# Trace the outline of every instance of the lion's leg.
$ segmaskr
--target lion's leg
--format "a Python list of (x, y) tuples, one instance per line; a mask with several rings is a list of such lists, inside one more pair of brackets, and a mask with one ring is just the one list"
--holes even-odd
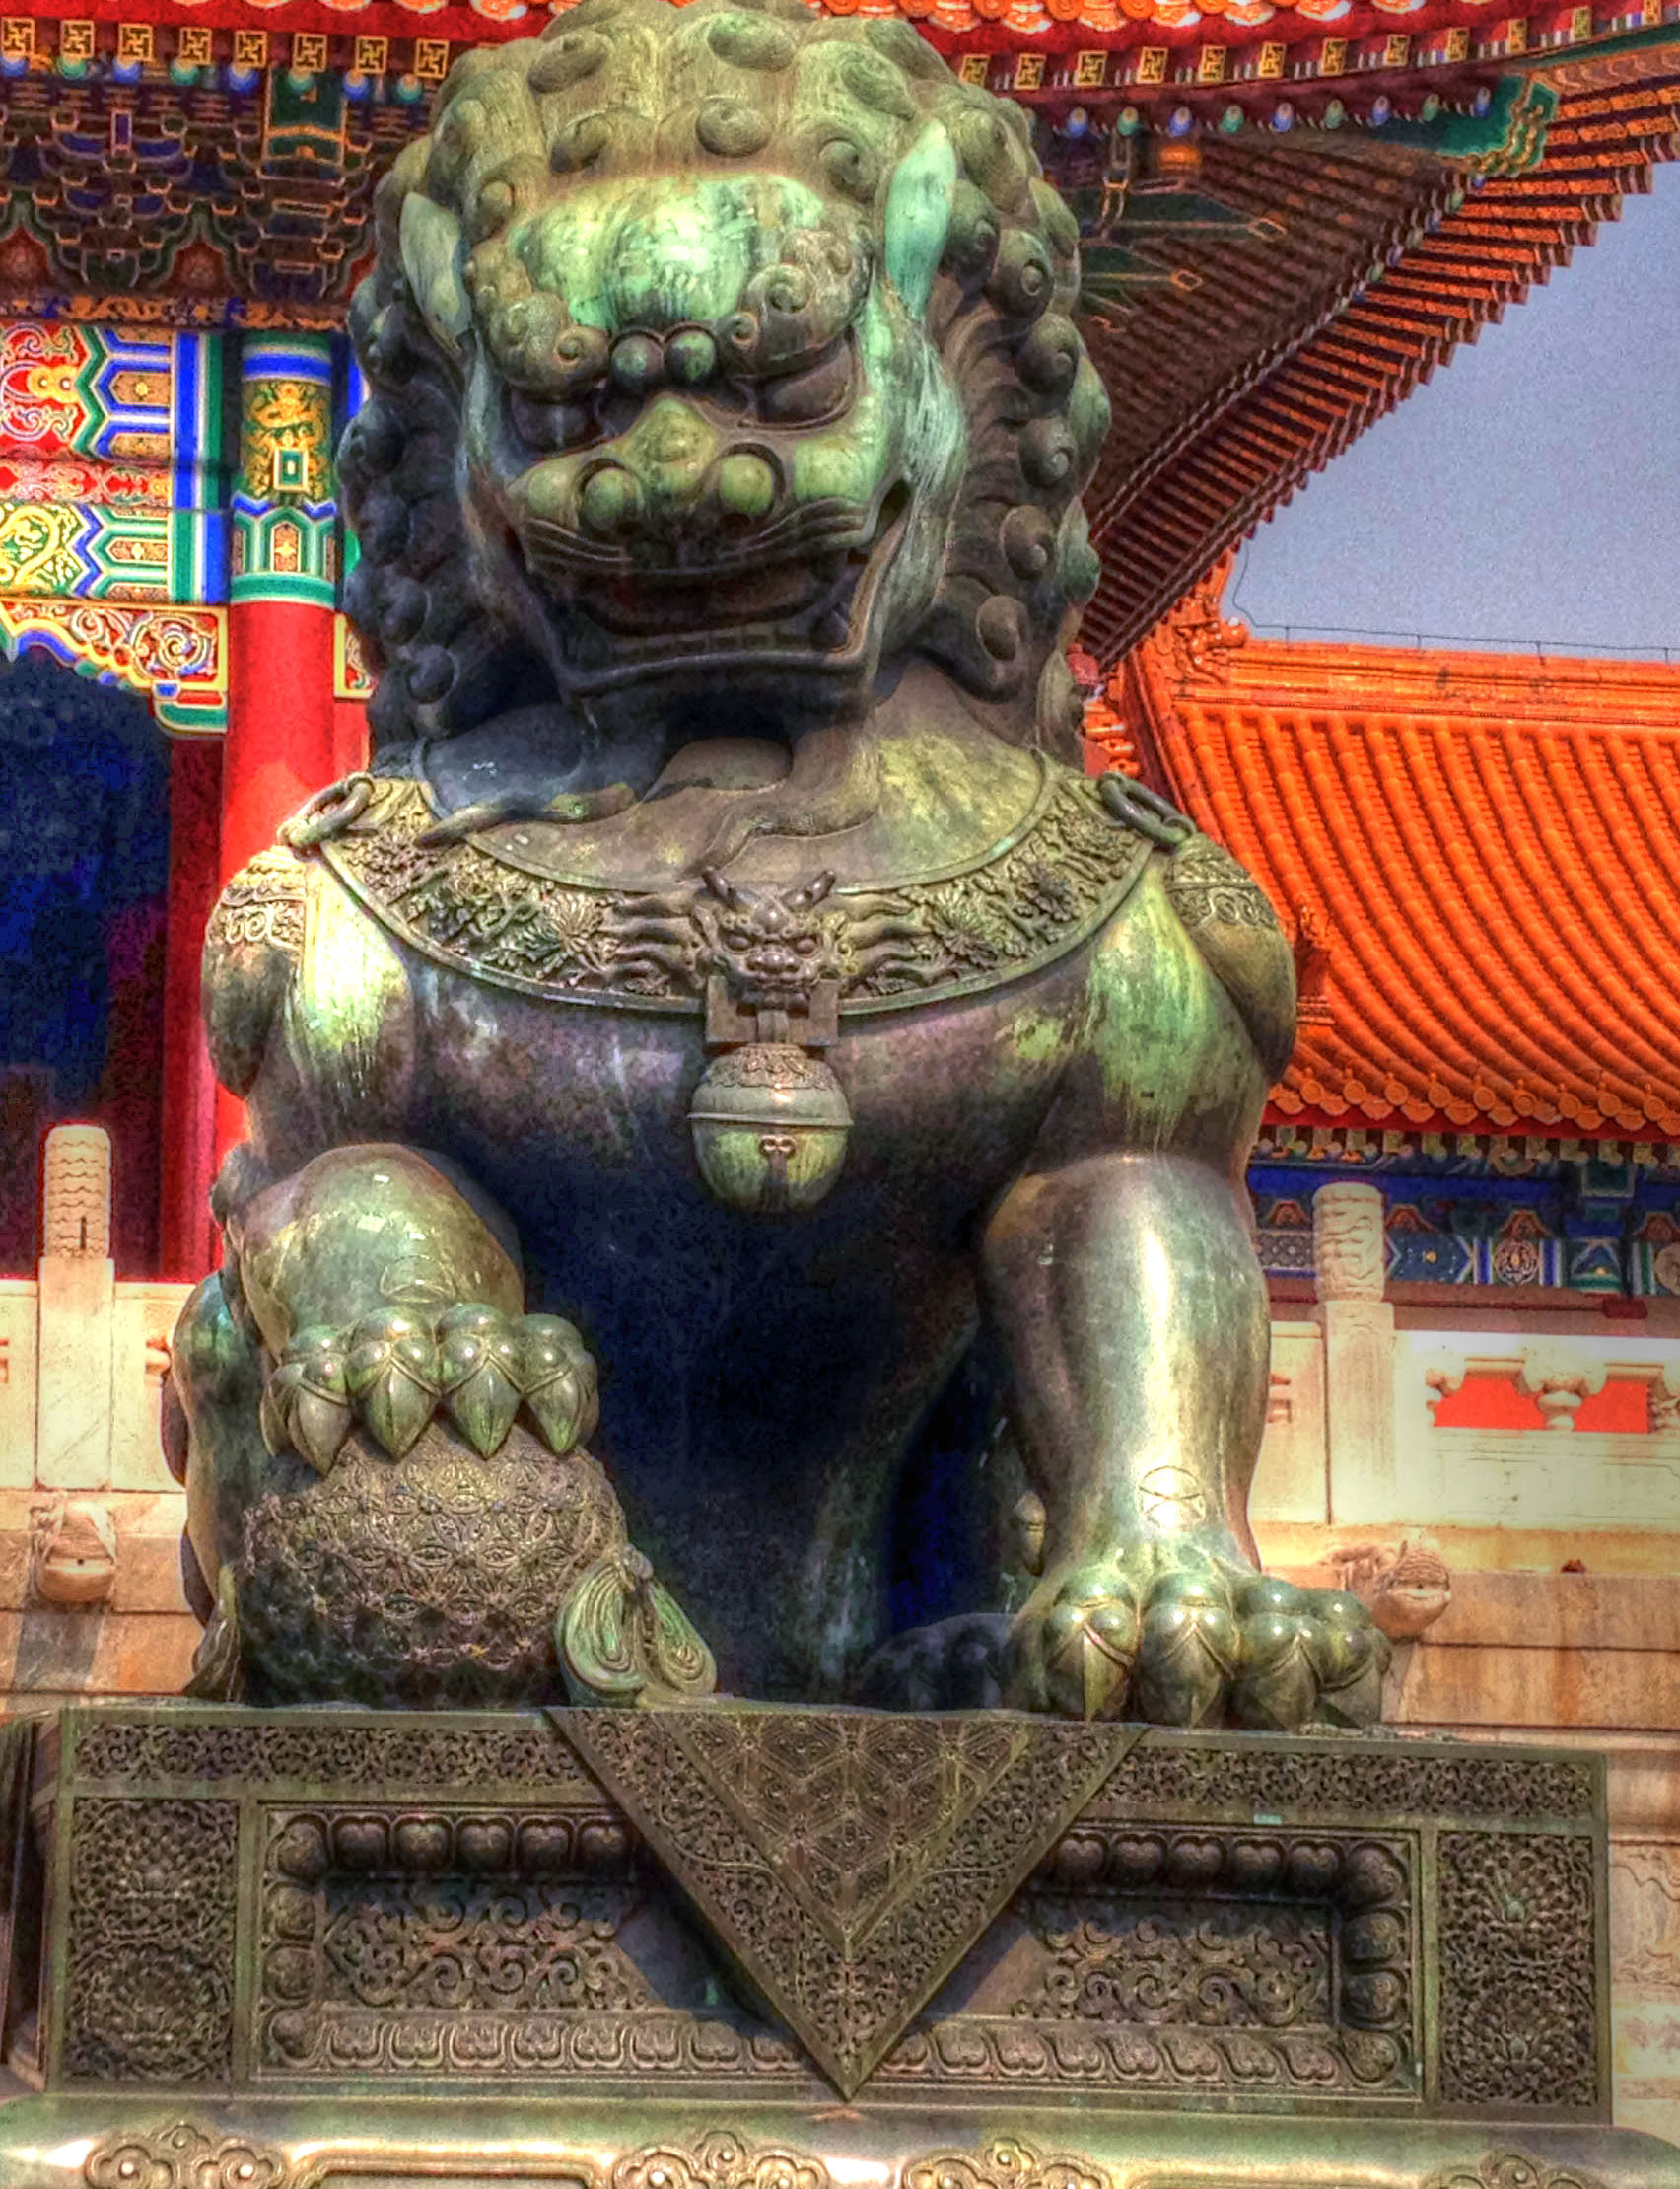
[(523, 1405), (539, 1437), (562, 1456), (595, 1423), (595, 1371), (573, 1328), (553, 1317), (524, 1315), (524, 1282), (512, 1229), (492, 1204), (434, 1158), (394, 1145), (335, 1149), (254, 1195), (229, 1221), (229, 1237), (241, 1301), (274, 1365), (262, 1394), (262, 1431), (271, 1449), (291, 1448), (324, 1474), (357, 1422), (393, 1457), (405, 1452), (440, 1411), (486, 1457), (501, 1447)]
[(1216, 1722), (1228, 1711), (1245, 1723), (1296, 1725), (1332, 1716), (1363, 1721), (1374, 1715), (1381, 1644), (1358, 1607), (1333, 1592), (1305, 1592), (1260, 1575), (1246, 1517), (1247, 1492), (1263, 1430), (1269, 1362), (1269, 1304), (1235, 1183), (1203, 1160), (1168, 1153), (1095, 1154), (1020, 1179), (989, 1227), (984, 1262), (991, 1307), (1012, 1359), (1017, 1426), (1046, 1519), (1042, 1574), (1016, 1624), (1014, 1683), (1018, 1700), (1079, 1715), (1135, 1716), (1180, 1725)]
[(175, 1327), (164, 1419), (167, 1455), (189, 1495), (183, 1569), (201, 1617), (211, 1616), (222, 1563), (238, 1550), (245, 1515), (272, 1481), (275, 1460), (292, 1452), (325, 1475), (357, 1421), (392, 1456), (410, 1448), (440, 1408), (481, 1452), (499, 1445), (522, 1402), (548, 1448), (564, 1452), (594, 1425), (594, 1369), (569, 1325), (523, 1315), (524, 1288), (506, 1220), (486, 1201), (447, 1176), (436, 1161), (399, 1147), (372, 1144), (329, 1151), (286, 1178), (240, 1196), (243, 1163), (230, 1163), (222, 1184), (228, 1250), (225, 1266), (194, 1289)]
[(257, 1494), (268, 1456), (257, 1426), (265, 1369), (260, 1341), (234, 1316), (223, 1272), (215, 1272), (196, 1285), (184, 1306), (172, 1338), (170, 1370), (163, 1395), (163, 1439), (170, 1469), (187, 1490), (187, 1515), (181, 1549), (183, 1585), (194, 1612), (206, 1626), (215, 1611), (218, 1581), (223, 1558), (238, 1544), (244, 1513)]
[(1101, 1554), (1117, 1532), (1185, 1534), (1218, 1555), (1253, 1557), (1244, 1504), (1263, 1420), (1269, 1357), (1268, 1304), (1264, 1284), (1231, 1183), (1198, 1161), (1173, 1155), (1095, 1156), (1016, 1182), (989, 1227), (985, 1265), (992, 1310), (1014, 1360), (1032, 1364), (1027, 1377), (1016, 1376), (1016, 1420), (1050, 1516), (1053, 1554), (1082, 1559)]
[[(509, 1694), (525, 1700), (551, 1678), (588, 1697), (708, 1692), (712, 1659), (624, 1536), (622, 1513), (600, 1467), (580, 1447), (595, 1421), (595, 1369), (571, 1324), (524, 1311), (524, 1282), (505, 1218), (443, 1161), (393, 1144), (330, 1150), (276, 1183), (241, 1186), (250, 1165), (233, 1163), (222, 1183), (228, 1265), (194, 1292), (176, 1331), (175, 1383), (166, 1410), (166, 1442), (188, 1490), (188, 1580), (208, 1624), (191, 1690), (225, 1699), (253, 1671), (268, 1693), (385, 1702)], [(391, 1554), (413, 1559), (410, 1579), (392, 1596), (383, 1581)]]

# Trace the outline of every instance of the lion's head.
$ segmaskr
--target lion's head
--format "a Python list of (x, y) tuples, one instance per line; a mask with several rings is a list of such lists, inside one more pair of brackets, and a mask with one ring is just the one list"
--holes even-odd
[(584, 0), (534, 39), (466, 55), (442, 89), (431, 134), (405, 150), (379, 191), (379, 265), (358, 293), (351, 324), (372, 391), (340, 451), (346, 503), (363, 550), (347, 601), (382, 678), (373, 717), (382, 741), (461, 729), (511, 705), (556, 699), (603, 724), (682, 698), (816, 721), (863, 710), (881, 666), (920, 648), (998, 711), (1005, 732), (1066, 747), (1078, 718), (1064, 645), (1098, 573), (1079, 500), (1107, 425), (1107, 401), (1069, 314), (1078, 286), (1077, 226), (1038, 172), (1020, 110), (959, 81), (904, 22), (833, 19), (791, 0)]

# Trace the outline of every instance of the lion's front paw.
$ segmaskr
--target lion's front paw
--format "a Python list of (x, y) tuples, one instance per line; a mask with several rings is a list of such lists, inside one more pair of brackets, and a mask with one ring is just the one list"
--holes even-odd
[(1341, 1591), (1303, 1589), (1178, 1542), (1153, 1541), (1052, 1578), (1018, 1618), (1011, 1640), (1011, 1700), (1084, 1719), (1128, 1719), (1185, 1728), (1232, 1723), (1253, 1730), (1298, 1730), (1309, 1726), (1364, 1727), (1376, 1721), (1390, 1647), (1360, 1600)]
[(563, 1457), (592, 1432), (597, 1415), (595, 1366), (572, 1324), (548, 1315), (512, 1316), (486, 1306), (465, 1303), (433, 1317), (407, 1310), (370, 1314), (348, 1329), (317, 1327), (299, 1331), (268, 1379), (261, 1403), (261, 1430), (270, 1451), (295, 1450), (320, 1473), (328, 1472), (357, 1422), (392, 1458), (405, 1455), (437, 1413), (447, 1415), (470, 1447), (485, 1458), (498, 1451), (522, 1411), (551, 1452)]

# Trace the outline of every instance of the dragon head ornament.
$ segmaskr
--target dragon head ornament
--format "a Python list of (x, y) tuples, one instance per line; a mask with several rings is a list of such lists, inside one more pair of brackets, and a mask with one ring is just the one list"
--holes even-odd
[(556, 703), (605, 730), (665, 709), (769, 713), (785, 728), (865, 715), (881, 676), (919, 650), (984, 704), (1002, 735), (1072, 754), (1080, 715), (1065, 645), (1099, 573), (1079, 500), (1107, 427), (1108, 402), (1070, 315), (1079, 282), (1076, 223), (1037, 170), (1021, 110), (960, 81), (903, 21), (832, 18), (790, 0), (582, 0), (537, 38), (466, 55), (441, 90), (431, 133), (405, 150), (379, 191), (379, 262), (358, 293), (351, 323), (372, 395), (344, 438), (341, 477), (363, 553), (347, 600), (381, 680), (372, 715), (382, 743), (455, 733), (516, 706)]

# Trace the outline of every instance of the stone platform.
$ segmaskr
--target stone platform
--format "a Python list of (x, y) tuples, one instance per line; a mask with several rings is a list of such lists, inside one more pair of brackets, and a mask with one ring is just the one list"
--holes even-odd
[(0, 2189), (457, 2189), (573, 2181), (583, 2189), (1553, 2189), (1619, 2184), (1680, 2189), (1680, 2151), (1609, 2128), (1602, 1766), (1576, 1754), (1396, 1740), (1176, 1734), (1010, 1717), (758, 1709), (424, 1716), (166, 1705), (78, 1708), (6, 1728), (0, 1761), (11, 1895), (2, 2024), (10, 2069), (34, 2088), (0, 2108)]

